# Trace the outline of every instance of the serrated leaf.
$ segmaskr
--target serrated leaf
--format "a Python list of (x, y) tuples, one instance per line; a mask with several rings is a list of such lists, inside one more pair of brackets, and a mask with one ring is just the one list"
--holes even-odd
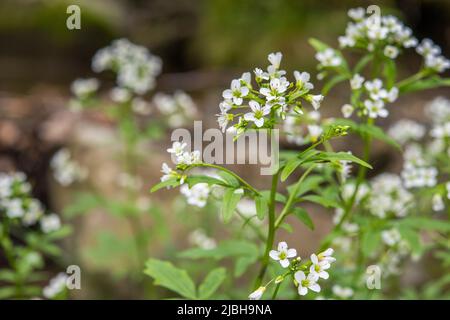
[(315, 226), (311, 218), (308, 213), (305, 209), (299, 207), (295, 207), (293, 210), (293, 214), (310, 229), (313, 230), (315, 229)]
[(146, 267), (144, 273), (148, 275), (154, 279), (156, 285), (162, 286), (181, 295), (183, 297), (191, 299), (196, 299), (196, 292), (195, 285), (191, 278), (185, 270), (177, 268), (169, 262), (159, 260), (155, 259), (149, 259), (146, 263)]
[(208, 273), (201, 285), (199, 287), (198, 294), (198, 298), (201, 299), (206, 299), (212, 296), (214, 293), (220, 286), (225, 279), (226, 277), (226, 272), (225, 268), (217, 268)]
[(228, 223), (232, 217), (236, 207), (238, 203), (242, 196), (242, 194), (241, 193), (237, 193), (235, 189), (228, 188), (225, 192), (223, 197), (222, 210), (222, 216), (224, 223)]

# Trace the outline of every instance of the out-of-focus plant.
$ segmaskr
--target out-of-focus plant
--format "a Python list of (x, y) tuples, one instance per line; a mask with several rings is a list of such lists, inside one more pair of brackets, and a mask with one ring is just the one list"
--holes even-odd
[[(143, 183), (139, 173), (140, 166), (145, 157), (143, 143), (160, 138), (166, 128), (179, 126), (196, 114), (196, 107), (190, 96), (180, 90), (171, 95), (164, 93), (155, 93), (150, 100), (148, 94), (155, 88), (156, 78), (162, 70), (162, 60), (145, 48), (134, 44), (125, 39), (119, 39), (107, 47), (99, 50), (92, 59), (92, 68), (94, 72), (110, 71), (116, 75), (116, 86), (110, 90), (107, 97), (99, 95), (100, 82), (97, 78), (78, 79), (73, 82), (71, 87), (74, 97), (69, 104), (73, 111), (92, 110), (103, 113), (117, 124), (119, 132), (119, 156), (122, 166), (116, 177), (117, 185), (123, 192), (115, 198), (108, 197), (93, 187), (86, 188), (65, 211), (70, 216), (84, 214), (99, 208), (129, 224), (132, 233), (127, 239), (104, 230), (98, 233), (98, 245), (92, 249), (91, 254), (98, 262), (105, 261), (105, 266), (120, 260), (120, 264), (124, 263), (125, 272), (119, 272), (137, 280), (141, 278), (143, 265), (148, 254), (148, 248), (151, 240), (165, 233), (167, 222), (162, 216), (162, 209), (155, 203), (149, 201), (148, 197), (142, 196)], [(70, 151), (63, 149), (54, 156), (52, 163), (56, 180), (64, 185), (86, 178), (86, 171), (70, 157)], [(153, 231), (149, 232), (145, 225), (145, 220), (151, 220)], [(117, 258), (132, 254), (136, 258), (124, 259)]]
[[(339, 254), (338, 259), (342, 262), (340, 284), (349, 286), (356, 297), (364, 298), (388, 295), (390, 289), (395, 290), (398, 278), (392, 275), (401, 275), (403, 263), (408, 257), (419, 258), (425, 251), (445, 242), (448, 250), (448, 234), (450, 223), (446, 220), (437, 219), (430, 211), (429, 201), (420, 194), (433, 195), (435, 206), (444, 209), (445, 182), (448, 178), (448, 142), (446, 126), (445, 106), (435, 110), (434, 117), (440, 118), (432, 132), (437, 138), (428, 148), (439, 146), (439, 151), (433, 153), (420, 151), (427, 147), (407, 146), (404, 151), (406, 162), (401, 176), (385, 172), (367, 182), (366, 167), (360, 167), (354, 178), (341, 179), (339, 187), (342, 193), (340, 207), (336, 210), (335, 227), (323, 245), (333, 243)], [(309, 43), (317, 50), (319, 78), (325, 80), (322, 93), (328, 93), (337, 83), (346, 82), (350, 85), (349, 103), (342, 107), (343, 119), (336, 119), (331, 123), (349, 126), (351, 131), (361, 137), (363, 144), (362, 160), (370, 162), (370, 151), (374, 139), (381, 140), (401, 150), (399, 142), (405, 142), (411, 138), (421, 138), (425, 133), (425, 128), (410, 121), (400, 122), (391, 132), (398, 142), (376, 125), (376, 121), (389, 115), (389, 104), (395, 102), (399, 96), (432, 88), (450, 85), (450, 79), (438, 76), (450, 67), (450, 61), (441, 55), (441, 49), (428, 38), (419, 43), (410, 29), (394, 16), (382, 16), (377, 13), (367, 16), (364, 7), (348, 10), (350, 20), (345, 35), (339, 38), (340, 48), (362, 55), (354, 66), (350, 66), (341, 51), (312, 38)], [(403, 52), (414, 48), (423, 58), (423, 63), (416, 74), (400, 80), (397, 74), (397, 61)], [(364, 285), (364, 273), (370, 264), (379, 265), (383, 279), (390, 279), (381, 290), (369, 291)], [(424, 232), (436, 239), (429, 245), (423, 244), (422, 236)], [(448, 252), (442, 256), (448, 258)], [(355, 120), (348, 119), (353, 115)]]
[[(181, 191), (192, 205), (203, 206), (210, 198), (212, 202), (218, 197), (221, 201), (221, 218), (224, 224), (235, 218), (244, 219), (243, 226), (253, 230), (259, 237), (251, 238), (246, 235), (239, 235), (234, 239), (224, 241), (212, 247), (194, 248), (181, 253), (181, 257), (189, 259), (222, 260), (227, 258), (235, 261), (234, 277), (238, 278), (259, 264), (259, 271), (250, 273), (255, 276), (250, 285), (251, 294), (243, 293), (251, 299), (260, 299), (270, 285), (272, 299), (281, 293), (285, 295), (305, 296), (309, 291), (320, 292), (319, 278), (328, 279), (328, 270), (334, 261), (332, 248), (328, 248), (310, 256), (310, 260), (302, 260), (295, 249), (289, 248), (286, 242), (280, 242), (274, 251), (276, 234), (282, 229), (293, 230), (285, 220), (290, 215), (295, 216), (309, 228), (313, 228), (313, 223), (307, 211), (301, 206), (302, 202), (312, 202), (334, 207), (339, 190), (328, 188), (327, 180), (334, 179), (333, 173), (342, 169), (342, 161), (355, 163), (370, 168), (369, 164), (346, 152), (329, 152), (318, 149), (333, 138), (347, 135), (348, 126), (327, 125), (322, 128), (309, 128), (309, 147), (300, 152), (286, 151), (281, 153), (280, 165), (273, 169), (270, 188), (259, 190), (232, 171), (222, 166), (202, 161), (200, 151), (186, 150), (187, 144), (178, 140), (167, 150), (176, 160), (176, 166), (174, 170), (164, 163), (162, 167), (163, 176), (160, 183), (151, 188), (153, 192), (165, 188), (180, 186)], [(234, 135), (234, 140), (245, 139), (244, 135), (250, 130), (273, 130), (292, 117), (296, 118), (309, 113), (305, 104), (311, 104), (316, 114), (324, 97), (309, 93), (313, 88), (309, 73), (294, 71), (294, 81), (289, 81), (284, 70), (280, 68), (282, 54), (278, 52), (267, 56), (270, 63), (266, 71), (258, 68), (254, 69), (254, 82), (249, 71), (231, 82), (231, 88), (224, 91), (218, 121), (222, 131)], [(156, 283), (190, 299), (222, 297), (216, 290), (227, 278), (222, 267), (210, 271), (198, 289), (186, 271), (161, 260), (150, 259), (146, 265), (145, 273), (154, 278)], [(244, 294), (235, 287), (239, 280), (227, 282), (229, 287), (224, 297), (242, 298)], [(255, 214), (247, 218), (239, 205), (243, 198), (255, 207)], [(295, 172), (303, 172), (293, 183), (279, 191), (279, 183), (287, 180)], [(265, 225), (250, 223), (255, 219), (265, 221)], [(282, 283), (293, 283), (280, 290)], [(270, 264), (271, 259), (278, 263)]]
[(7, 265), (0, 270), (0, 299), (19, 299), (43, 297), (49, 299), (55, 299), (64, 298), (67, 292), (66, 287), (66, 280), (58, 281), (58, 285), (52, 280), (51, 284), (43, 288), (43, 284), (48, 278), (48, 272), (44, 269), (48, 260), (58, 262), (61, 256), (61, 249), (56, 242), (69, 234), (71, 230), (68, 226), (63, 226), (58, 215), (48, 212), (39, 200), (31, 195), (32, 188), (24, 173), (19, 172), (9, 173), (1, 172), (0, 177), (0, 248)]

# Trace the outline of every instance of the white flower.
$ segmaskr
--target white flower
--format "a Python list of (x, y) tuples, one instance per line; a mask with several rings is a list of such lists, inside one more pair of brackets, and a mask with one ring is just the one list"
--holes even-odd
[(354, 38), (347, 36), (339, 36), (338, 38), (339, 44), (341, 48), (350, 47), (351, 47), (355, 46), (356, 42)]
[[(167, 164), (168, 163), (164, 163), (163, 162), (161, 171), (163, 174), (164, 175), (160, 178), (161, 182), (164, 182), (172, 178), (178, 178), (178, 173), (170, 168)], [(182, 176), (180, 183), (181, 184), (185, 183), (184, 182), (184, 180)]]
[(116, 87), (112, 89), (111, 88), (110, 94), (111, 100), (117, 103), (124, 103), (130, 100), (131, 99), (131, 95), (130, 91), (124, 88), (120, 87)]
[(333, 49), (329, 48), (328, 48), (323, 51), (316, 53), (315, 58), (319, 61), (322, 66), (327, 67), (334, 67), (339, 66), (342, 62), (342, 60), (340, 56)]
[(61, 222), (59, 216), (55, 214), (48, 214), (50, 215), (45, 215), (41, 218), (40, 222), (41, 228), (44, 233), (50, 233), (57, 230), (61, 228)]
[(281, 97), (281, 94), (285, 92), (289, 86), (289, 82), (284, 78), (274, 78), (270, 80), (270, 88), (262, 88), (260, 89), (260, 93), (265, 96), (270, 103), (270, 101), (279, 102), (284, 102), (284, 97)]
[(275, 53), (271, 53), (268, 55), (268, 59), (271, 64), (274, 68), (279, 69), (281, 62), (282, 58), (282, 54), (281, 52), (277, 52)]
[(403, 144), (411, 140), (419, 140), (424, 137), (426, 132), (426, 128), (422, 125), (412, 120), (406, 119), (402, 119), (396, 123), (388, 130), (388, 134), (400, 143)]
[(342, 287), (339, 285), (334, 285), (332, 288), (332, 290), (333, 294), (339, 298), (343, 299), (347, 299), (353, 296), (354, 292), (353, 289), (352, 289), (348, 287)]
[(336, 261), (337, 260), (333, 257), (332, 256), (334, 252), (335, 251), (331, 248), (329, 248), (324, 251), (318, 254), (317, 256), (319, 261), (326, 261), (331, 264), (332, 263)]
[(316, 125), (309, 125), (307, 126), (310, 138), (313, 142), (317, 141), (321, 134), (322, 134), (323, 130), (320, 126)]
[(386, 90), (384, 89), (383, 88), (383, 82), (379, 79), (375, 79), (372, 81), (366, 81), (364, 85), (369, 94), (371, 98), (371, 99), (376, 100), (383, 99), (387, 98), (388, 94)]
[(137, 114), (145, 116), (149, 115), (152, 112), (151, 107), (149, 103), (143, 99), (139, 97), (137, 97), (132, 100), (132, 110)]
[(367, 111), (369, 117), (372, 118), (382, 117), (384, 118), (388, 116), (388, 111), (384, 107), (384, 105), (383, 101), (379, 100), (375, 101), (369, 100), (365, 100), (364, 105)]
[(56, 181), (62, 185), (67, 186), (73, 183), (82, 181), (86, 178), (88, 173), (86, 168), (84, 168), (75, 161), (71, 159), (71, 155), (69, 149), (63, 148), (56, 152), (50, 161), (50, 165), (53, 171), (53, 175)]
[(342, 106), (341, 111), (344, 117), (347, 118), (351, 117), (352, 113), (353, 115), (354, 108), (353, 106), (349, 104), (346, 104)]
[(7, 216), (12, 219), (21, 217), (25, 214), (25, 210), (23, 208), (23, 203), (21, 199), (20, 198), (17, 198), (13, 199), (7, 199), (1, 202), (1, 205), (5, 208)]
[(298, 293), (303, 296), (307, 294), (308, 290), (308, 289), (318, 293), (321, 289), (319, 285), (315, 282), (318, 280), (316, 273), (311, 273), (306, 277), (305, 273), (302, 271), (297, 271), (294, 275), (294, 277), (298, 284)]
[(60, 293), (66, 288), (66, 283), (68, 278), (67, 274), (61, 272), (56, 276), (50, 280), (49, 284), (43, 289), (43, 296), (48, 299), (51, 299), (55, 297)]
[(431, 56), (436, 56), (441, 54), (441, 49), (439, 46), (435, 45), (433, 41), (427, 38), (422, 40), (420, 44), (416, 47), (416, 52), (424, 57)]
[(399, 49), (396, 47), (391, 45), (387, 45), (384, 49), (383, 53), (384, 53), (385, 56), (389, 58), (394, 59), (398, 56), (399, 52)]
[(224, 91), (222, 95), (224, 99), (232, 100), (234, 104), (239, 105), (241, 105), (243, 101), (243, 97), (247, 96), (249, 92), (249, 88), (245, 86), (241, 86), (240, 79), (236, 79), (231, 81), (231, 89), (228, 89)]
[(196, 229), (190, 234), (188, 238), (191, 243), (201, 248), (206, 250), (210, 250), (216, 248), (217, 244), (215, 240), (207, 236), (203, 230), (201, 229)]
[(348, 16), (352, 19), (356, 21), (358, 21), (362, 20), (365, 16), (365, 9), (361, 7), (357, 7), (359, 8), (353, 8), (348, 10)]
[[(251, 100), (250, 102), (249, 100), (249, 105), (252, 111), (252, 112), (247, 113), (244, 115), (244, 119), (248, 121), (253, 121), (258, 128), (262, 127), (264, 124), (265, 119), (264, 116), (270, 113), (271, 108), (267, 104), (263, 107), (261, 107), (259, 103), (255, 101)], [(272, 80), (276, 80), (278, 79), (274, 79)]]
[(186, 197), (188, 204), (199, 207), (203, 207), (206, 205), (207, 201), (210, 191), (210, 189), (207, 183), (199, 183), (194, 185), (190, 188), (187, 184), (182, 185), (180, 189), (181, 194), (182, 194)]
[(267, 80), (269, 79), (269, 75), (268, 73), (263, 71), (263, 70), (259, 68), (254, 68), (255, 78), (258, 80), (256, 81)]
[(251, 74), (250, 72), (246, 72), (244, 73), (243, 73), (240, 79), (242, 81), (246, 84), (246, 85), (251, 86)]
[(398, 88), (394, 87), (389, 91), (388, 91), (386, 99), (387, 99), (387, 101), (392, 103), (393, 102), (396, 100), (397, 100), (399, 92)]
[(88, 78), (90, 79), (76, 79), (71, 85), (71, 90), (74, 95), (79, 98), (84, 98), (95, 92), (99, 87), (99, 82), (97, 79), (93, 78)]
[(401, 238), (401, 236), (398, 230), (396, 229), (389, 229), (391, 230), (386, 230), (381, 233), (381, 235), (383, 242), (389, 246), (393, 246), (400, 242)]
[(173, 142), (173, 144), (171, 148), (167, 149), (167, 152), (171, 154), (174, 154), (175, 156), (179, 156), (184, 152), (187, 145), (186, 143), (181, 143), (177, 141), (175, 142)]
[(442, 211), (445, 207), (445, 205), (442, 196), (439, 194), (434, 194), (432, 198), (432, 207), (433, 211), (438, 212), (438, 211)]
[(309, 82), (310, 78), (310, 74), (306, 72), (304, 72), (294, 71), (294, 76), (297, 82), (297, 86), (301, 89), (303, 89), (310, 90), (314, 88), (313, 84)]
[(360, 74), (355, 74), (350, 81), (351, 88), (354, 90), (357, 90), (361, 88), (363, 83), (364, 83), (365, 78), (359, 75)]
[(437, 72), (441, 73), (445, 71), (450, 68), (450, 60), (449, 60), (442, 56), (437, 56), (429, 55), (425, 57), (425, 66), (436, 71)]
[(293, 258), (297, 256), (297, 252), (296, 249), (288, 249), (288, 246), (286, 242), (279, 242), (277, 250), (270, 250), (269, 255), (273, 260), (281, 262), (280, 263), (283, 268), (287, 268), (289, 266), (290, 262), (289, 263), (289, 258)]
[(315, 110), (317, 110), (319, 109), (324, 98), (324, 96), (322, 95), (307, 95), (305, 98), (306, 100), (310, 102)]
[(315, 273), (317, 276), (317, 278), (329, 279), (329, 275), (326, 270), (330, 268), (330, 264), (327, 260), (323, 260), (319, 261), (319, 257), (315, 254), (313, 254), (310, 256), (312, 264), (310, 268), (310, 273)]
[(249, 295), (248, 298), (251, 300), (260, 300), (266, 289), (266, 287), (262, 286), (260, 287)]

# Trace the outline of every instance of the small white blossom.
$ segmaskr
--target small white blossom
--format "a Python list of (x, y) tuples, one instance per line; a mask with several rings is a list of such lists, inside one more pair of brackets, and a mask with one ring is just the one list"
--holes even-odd
[(354, 90), (357, 90), (361, 88), (363, 83), (364, 83), (365, 78), (359, 75), (360, 74), (355, 74), (350, 81), (351, 88)]
[(434, 194), (432, 198), (432, 207), (433, 211), (437, 212), (440, 211), (444, 210), (445, 206), (442, 196), (439, 194)]
[(367, 113), (370, 118), (376, 118), (380, 117), (384, 118), (388, 116), (388, 110), (384, 108), (384, 103), (380, 100), (375, 101), (369, 100), (365, 100), (364, 105), (366, 109)]
[(249, 295), (248, 298), (251, 300), (260, 300), (266, 289), (266, 287), (262, 286), (260, 287)]
[(318, 279), (316, 274), (314, 273), (310, 273), (307, 277), (303, 271), (297, 271), (294, 275), (294, 277), (298, 284), (298, 291), (299, 295), (303, 296), (307, 294), (309, 289), (317, 293), (320, 292), (321, 288), (317, 282)]
[(335, 285), (332, 287), (332, 291), (334, 295), (341, 299), (348, 299), (353, 296), (354, 292), (353, 289), (352, 289), (348, 287), (343, 287), (339, 285)]
[[(264, 116), (268, 115), (269, 114), (271, 109), (268, 105), (261, 107), (259, 103), (255, 101), (251, 100), (253, 101), (249, 101), (249, 105), (252, 111), (252, 112), (247, 113), (243, 116), (245, 120), (254, 122), (257, 127), (259, 128), (263, 126), (265, 120)], [(278, 79), (273, 79), (276, 80)]]
[(290, 262), (289, 263), (289, 258), (293, 258), (297, 256), (297, 252), (296, 249), (289, 249), (287, 243), (285, 242), (279, 242), (277, 250), (272, 250), (269, 252), (269, 256), (274, 260), (279, 262), (283, 268), (287, 268), (289, 266)]
[(222, 96), (226, 99), (232, 100), (234, 104), (239, 105), (241, 105), (243, 101), (243, 98), (248, 95), (249, 91), (249, 89), (245, 86), (241, 86), (240, 80), (236, 79), (231, 82), (231, 89), (228, 89), (223, 92)]
[(323, 67), (335, 67), (341, 65), (342, 61), (342, 59), (333, 49), (329, 48), (328, 48), (323, 51), (316, 53), (315, 57), (320, 63)]
[(304, 72), (294, 71), (294, 76), (296, 80), (297, 84), (297, 86), (301, 89), (311, 90), (314, 88), (313, 84), (309, 82), (310, 78), (310, 74), (306, 72)]
[(349, 104), (346, 104), (342, 106), (341, 111), (344, 117), (347, 118), (351, 117), (354, 111), (354, 107), (353, 106)]
[(312, 254), (310, 258), (312, 263), (312, 264), (310, 268), (310, 273), (313, 273), (317, 275), (317, 278), (327, 279), (329, 278), (329, 274), (326, 270), (330, 268), (330, 264), (327, 260), (323, 259), (320, 262), (318, 257), (316, 254)]
[(66, 283), (68, 278), (67, 274), (61, 272), (56, 276), (50, 280), (49, 284), (43, 289), (43, 296), (48, 299), (50, 299), (54, 298), (63, 291), (66, 287)]
[(389, 229), (391, 230), (386, 230), (381, 233), (381, 235), (383, 242), (389, 246), (393, 246), (400, 242), (401, 238), (401, 236), (398, 230), (396, 229)]
[(59, 216), (55, 214), (47, 214), (49, 215), (44, 215), (40, 220), (40, 222), (41, 228), (44, 233), (51, 233), (51, 232), (59, 230), (61, 226), (61, 222)]
[(383, 53), (384, 53), (385, 56), (389, 58), (394, 59), (398, 56), (399, 52), (399, 49), (396, 47), (391, 45), (387, 45), (384, 49)]
[(92, 94), (93, 93), (98, 90), (99, 86), (99, 82), (97, 79), (93, 78), (88, 78), (90, 79), (76, 79), (71, 85), (71, 90), (74, 95), (78, 98), (85, 98)]

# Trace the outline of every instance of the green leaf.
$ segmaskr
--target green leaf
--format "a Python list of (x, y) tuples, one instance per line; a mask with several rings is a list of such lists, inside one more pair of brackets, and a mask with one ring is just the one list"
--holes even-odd
[(326, 198), (326, 197), (319, 195), (307, 195), (305, 196), (304, 196), (300, 199), (303, 200), (313, 202), (321, 205), (328, 208), (338, 208), (341, 206), (335, 200)]
[(365, 255), (366, 256), (370, 256), (377, 248), (379, 244), (381, 239), (381, 235), (379, 231), (377, 230), (366, 230), (362, 235), (361, 243), (361, 247), (362, 251)]
[(257, 259), (257, 255), (253, 255), (255, 256), (245, 256), (239, 257), (236, 261), (235, 265), (234, 274), (235, 277), (239, 277), (243, 275), (250, 265), (254, 263)]
[(290, 233), (293, 233), (293, 228), (289, 223), (283, 222), (279, 227), (284, 229), (285, 230)]
[(401, 150), (401, 147), (399, 143), (389, 136), (379, 127), (374, 125), (366, 124), (360, 124), (357, 129), (360, 134), (366, 134), (376, 139), (384, 142), (398, 149), (399, 150)]
[(16, 288), (12, 286), (8, 287), (4, 287), (0, 288), (0, 299), (7, 299), (14, 298), (16, 294)]
[(155, 192), (163, 188), (168, 187), (172, 187), (180, 185), (177, 178), (171, 178), (165, 181), (162, 181), (158, 183), (151, 188), (150, 192)]
[(257, 196), (255, 199), (256, 212), (257, 214), (258, 219), (263, 220), (266, 215), (268, 212), (268, 203), (265, 197), (263, 196)]
[(225, 183), (224, 182), (224, 181), (213, 177), (202, 175), (193, 175), (186, 178), (186, 183), (187, 183), (189, 187), (191, 187), (199, 183), (206, 183), (209, 185), (219, 185), (227, 187), (229, 187), (229, 185)]
[(348, 161), (353, 162), (368, 168), (372, 170), (372, 166), (366, 162), (361, 159), (360, 159), (353, 155), (346, 152), (319, 152), (321, 153), (317, 154), (314, 158), (325, 161)]
[(240, 193), (236, 193), (236, 189), (227, 188), (224, 194), (222, 208), (222, 216), (225, 223), (228, 223), (232, 217), (236, 207), (238, 203), (242, 196), (242, 194)]
[(103, 204), (103, 200), (101, 197), (94, 194), (86, 193), (85, 192), (76, 194), (75, 198), (72, 204), (64, 208), (63, 215), (68, 218), (72, 218), (76, 216), (88, 213), (89, 211), (99, 207)]
[(435, 77), (430, 77), (426, 79), (419, 80), (409, 83), (404, 84), (406, 85), (399, 85), (399, 90), (401, 94), (408, 93), (408, 92), (424, 90), (429, 89), (446, 86), (450, 86), (450, 78), (442, 78), (438, 76), (433, 76)]
[(325, 84), (322, 89), (322, 95), (327, 95), (332, 88), (341, 82), (342, 82), (348, 79), (349, 77), (346, 75), (345, 75), (340, 74), (335, 76), (325, 83)]
[(159, 260), (155, 259), (149, 259), (146, 263), (146, 267), (144, 273), (152, 277), (155, 281), (155, 285), (163, 286), (168, 289), (177, 293), (186, 298), (192, 299), (196, 299), (196, 291), (194, 283), (186, 271), (175, 267), (169, 262)]
[(293, 210), (293, 214), (310, 229), (313, 230), (315, 229), (315, 226), (311, 218), (308, 213), (305, 209), (299, 207), (295, 207)]
[(315, 38), (310, 38), (308, 41), (310, 44), (315, 50), (320, 52), (325, 50), (330, 47), (329, 46), (323, 42)]
[(387, 88), (390, 89), (394, 86), (397, 72), (396, 69), (396, 67), (395, 60), (391, 59), (387, 59), (385, 60), (384, 69), (384, 76), (385, 74)]
[(198, 298), (201, 299), (206, 299), (210, 297), (218, 289), (225, 279), (226, 277), (226, 272), (225, 268), (217, 268), (209, 272), (209, 273), (199, 287), (198, 294)]
[(235, 177), (229, 173), (224, 171), (219, 171), (217, 173), (223, 181), (224, 181), (229, 185), (237, 188), (238, 187), (240, 186), (240, 182), (238, 181), (236, 177)]
[[(310, 191), (314, 190), (319, 187), (320, 184), (324, 181), (324, 177), (317, 175), (311, 175), (306, 178), (303, 182), (298, 189), (296, 194), (295, 197), (299, 197), (304, 194)], [(288, 187), (288, 192), (291, 193), (293, 188), (294, 188), (295, 184)]]
[(290, 160), (286, 163), (286, 164), (281, 173), (281, 181), (285, 181), (291, 174), (303, 161), (303, 159), (295, 158)]
[(421, 230), (434, 230), (444, 232), (450, 232), (450, 222), (442, 220), (434, 220), (429, 218), (421, 217), (408, 217), (410, 218), (405, 218), (400, 221), (399, 224), (401, 226), (405, 226), (415, 228)]
[(369, 53), (360, 59), (356, 65), (353, 72), (354, 74), (359, 73), (363, 70), (363, 69), (373, 58), (373, 54)]

